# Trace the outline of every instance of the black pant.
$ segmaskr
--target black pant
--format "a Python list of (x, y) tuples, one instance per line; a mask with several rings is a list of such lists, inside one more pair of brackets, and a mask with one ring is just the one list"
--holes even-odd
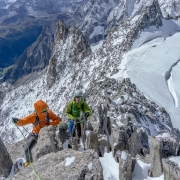
[(26, 161), (32, 162), (32, 155), (31, 151), (34, 146), (36, 145), (37, 141), (37, 136), (33, 135), (30, 135), (30, 136), (27, 141), (24, 148), (25, 151)]

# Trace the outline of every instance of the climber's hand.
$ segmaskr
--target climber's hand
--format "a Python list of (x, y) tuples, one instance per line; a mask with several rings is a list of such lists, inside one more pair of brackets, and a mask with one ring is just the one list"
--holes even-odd
[(18, 118), (14, 118), (13, 116), (12, 121), (15, 125), (19, 120)]

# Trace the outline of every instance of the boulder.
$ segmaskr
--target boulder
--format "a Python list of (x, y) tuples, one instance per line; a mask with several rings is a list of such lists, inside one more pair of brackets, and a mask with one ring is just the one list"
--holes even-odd
[(42, 128), (39, 134), (37, 143), (33, 149), (32, 150), (33, 160), (37, 160), (38, 159), (42, 156), (49, 153), (58, 151), (63, 149), (62, 144), (62, 143), (55, 135), (55, 128), (52, 126), (48, 126), (46, 127)]
[(0, 137), (0, 179), (4, 177), (7, 177), (9, 174), (11, 170), (13, 163), (9, 154), (6, 147), (5, 146), (2, 141)]
[(109, 153), (111, 149), (111, 147), (109, 143), (108, 138), (107, 136), (100, 136), (98, 139), (98, 152), (100, 157), (104, 156), (105, 151), (106, 152)]
[(112, 131), (112, 148), (113, 156), (115, 156), (117, 151), (119, 150), (124, 151), (122, 150), (127, 150), (127, 144), (129, 136), (128, 135), (126, 132), (127, 131), (121, 130), (114, 128)]
[(98, 151), (98, 136), (97, 132), (90, 131), (87, 135), (86, 141), (87, 147), (87, 149), (92, 149), (96, 151), (97, 153)]
[(151, 168), (149, 174), (149, 176), (154, 177), (158, 177), (162, 175), (163, 173), (163, 169), (162, 160), (163, 158), (167, 158), (171, 156), (176, 156), (176, 151), (178, 144), (172, 137), (164, 137), (159, 135), (155, 137), (151, 137), (150, 155), (151, 163)]
[(128, 180), (132, 179), (132, 172), (133, 162), (131, 156), (128, 151), (123, 151), (118, 155), (119, 165), (119, 179), (122, 180)]
[(145, 134), (143, 128), (138, 128), (137, 130), (133, 132), (128, 140), (128, 147), (129, 153), (130, 153), (132, 157), (134, 157), (138, 154), (141, 154), (144, 155), (149, 153), (145, 151), (149, 151), (143, 147), (143, 146), (147, 145), (148, 141), (148, 137), (146, 133)]

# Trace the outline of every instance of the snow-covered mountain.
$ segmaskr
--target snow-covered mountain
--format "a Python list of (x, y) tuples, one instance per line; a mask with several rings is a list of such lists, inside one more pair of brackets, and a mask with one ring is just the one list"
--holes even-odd
[(71, 24), (75, 24), (83, 33), (90, 43), (90, 44), (95, 43), (102, 39), (106, 36), (105, 30), (107, 25), (107, 19), (109, 15), (110, 12), (118, 5), (119, 1), (117, 0), (109, 0), (105, 1), (101, 0), (93, 1), (95, 0), (89, 0), (74, 13), (72, 17), (68, 22), (71, 26)]
[[(69, 27), (62, 21), (58, 22), (52, 54), (47, 68), (41, 71), (31, 74), (31, 78), (27, 78), (27, 83), (16, 88), (5, 82), (0, 85), (0, 96), (1, 100), (0, 113), (0, 130), (1, 137), (5, 143), (11, 143), (23, 139), (22, 134), (11, 121), (12, 116), (18, 118), (26, 116), (34, 110), (33, 105), (37, 99), (42, 99), (46, 101), (51, 109), (61, 117), (64, 122), (68, 119), (65, 114), (65, 108), (67, 103), (73, 96), (74, 92), (77, 88), (81, 88), (85, 93), (86, 99), (93, 111), (93, 116), (91, 120), (94, 130), (98, 130), (98, 124), (101, 118), (99, 114), (108, 109), (107, 115), (110, 119), (113, 133), (115, 133), (117, 140), (113, 145), (113, 156), (105, 154), (100, 160), (105, 173), (103, 174), (105, 179), (112, 177), (118, 179), (118, 165), (113, 158), (116, 154), (115, 148), (118, 147), (118, 133), (122, 130), (126, 131), (130, 138), (139, 139), (133, 133), (137, 127), (139, 133), (141, 144), (146, 149), (150, 143), (150, 139), (147, 135), (167, 140), (168, 138), (175, 151), (179, 145), (175, 140), (179, 138), (179, 132), (180, 126), (178, 122), (180, 117), (179, 110), (179, 104), (180, 94), (178, 93), (179, 83), (179, 67), (180, 55), (179, 51), (180, 27), (180, 20), (178, 20), (178, 13), (179, 1), (173, 1), (173, 6), (168, 4), (170, 2), (153, 0), (145, 1), (134, 0), (130, 1), (118, 1), (116, 7), (112, 8), (107, 18), (109, 25), (109, 29), (106, 37), (103, 42), (90, 48), (89, 43), (80, 30), (75, 26)], [(146, 179), (150, 165), (137, 160), (132, 180), (139, 180)], [(134, 157), (138, 153), (134, 151), (136, 144), (129, 143), (129, 152)], [(25, 127), (29, 132), (32, 128), (31, 125)], [(21, 128), (24, 135), (27, 135), (26, 129)], [(162, 176), (156, 179), (160, 180), (165, 178)], [(176, 134), (174, 139), (170, 135)], [(165, 140), (163, 145), (167, 145)], [(142, 169), (146, 172), (141, 173)]]
[(0, 1), (1, 17), (0, 15), (1, 19), (2, 19), (8, 16), (10, 17), (15, 15), (18, 14), (24, 14), (36, 17), (44, 17), (42, 16), (48, 17), (52, 14), (58, 13), (62, 13), (69, 14), (73, 12), (79, 4), (81, 4), (86, 0), (71, 0), (67, 1), (61, 0), (47, 0), (45, 1), (39, 0), (33, 1), (35, 0), (3, 0), (1, 1)]
[(168, 18), (178, 19), (180, 16), (180, 5), (178, 0), (169, 1), (167, 0), (159, 0), (159, 3), (161, 7), (161, 12), (162, 10), (163, 17)]
[[(32, 73), (32, 72), (35, 74), (40, 70), (44, 69), (49, 63), (49, 58), (51, 57), (51, 53), (53, 48), (54, 36), (56, 24), (55, 22), (49, 26), (45, 26), (36, 41), (29, 47), (25, 50), (18, 60), (14, 65), (14, 66), (7, 71), (2, 78), (2, 80), (10, 83), (16, 85), (20, 85), (26, 82), (31, 80), (33, 78)], [(27, 77), (22, 78), (24, 77), (23, 76), (29, 76)], [(31, 74), (30, 76), (28, 75)]]
[[(178, 52), (178, 43), (172, 43), (178, 41), (178, 30), (179, 28), (178, 21), (172, 20), (166, 20), (161, 17), (161, 12), (157, 1), (149, 1), (143, 9), (139, 8), (134, 18), (127, 21), (128, 22), (121, 21), (116, 26), (112, 28), (102, 46), (97, 50), (91, 53), (89, 49), (88, 44), (81, 33), (74, 27), (70, 28), (66, 27), (61, 21), (56, 33), (54, 48), (48, 69), (38, 73), (34, 78), (34, 80), (25, 85), (16, 88), (5, 94), (1, 108), (1, 136), (5, 142), (12, 142), (22, 138), (20, 133), (16, 131), (16, 127), (11, 122), (11, 117), (24, 117), (33, 111), (33, 103), (38, 99), (44, 99), (49, 105), (49, 107), (65, 120), (64, 108), (67, 102), (71, 99), (76, 88), (82, 88), (87, 95), (87, 98), (94, 111), (94, 117), (97, 121), (97, 106), (101, 103), (108, 92), (109, 85), (104, 86), (104, 90), (100, 89), (96, 92), (92, 91), (93, 87), (99, 88), (94, 82), (106, 82), (108, 78), (114, 78), (120, 82), (125, 78), (129, 77), (132, 82), (136, 85), (139, 90), (143, 92), (147, 99), (151, 100), (157, 103), (157, 113), (152, 112), (159, 115), (161, 107), (164, 107), (170, 115), (174, 127), (179, 128), (177, 121), (179, 117), (178, 112), (178, 94), (174, 95), (176, 91), (171, 88), (176, 88), (179, 84), (167, 86), (168, 82), (173, 82), (169, 76), (173, 65), (177, 65), (179, 57)], [(116, 120), (121, 118), (122, 114), (116, 115), (112, 113), (109, 117)], [(162, 114), (156, 121), (160, 118), (168, 120), (168, 115)], [(171, 94), (172, 93), (176, 103), (175, 107)], [(166, 132), (170, 127), (161, 129)], [(0, 86), (3, 92), (4, 83)], [(159, 128), (155, 128), (155, 133), (157, 133)], [(168, 126), (169, 122), (163, 125)], [(167, 52), (169, 56), (164, 56)], [(115, 97), (120, 98), (117, 94)], [(138, 4), (139, 1), (133, 3)], [(169, 89), (172, 89), (170, 94)], [(176, 57), (174, 55), (177, 51)], [(116, 99), (112, 100), (118, 102)], [(165, 61), (167, 57), (167, 63)], [(162, 118), (164, 115), (166, 118)], [(166, 28), (168, 25), (169, 29)], [(171, 54), (173, 54), (173, 59)]]
[[(1, 56), (0, 68), (5, 68), (15, 64), (24, 51), (28, 47), (33, 43), (34, 43), (43, 30), (44, 26), (50, 26), (53, 21), (54, 24), (56, 20), (61, 19), (68, 19), (73, 12), (82, 4), (86, 1), (82, 0), (74, 0), (70, 1), (58, 0), (49, 0), (43, 1), (39, 0), (33, 1), (35, 0), (20, 0), (12, 1), (0, 0), (0, 25), (1, 29), (0, 38), (0, 58)], [(50, 56), (50, 52), (48, 55)], [(48, 59), (45, 60), (48, 61)]]

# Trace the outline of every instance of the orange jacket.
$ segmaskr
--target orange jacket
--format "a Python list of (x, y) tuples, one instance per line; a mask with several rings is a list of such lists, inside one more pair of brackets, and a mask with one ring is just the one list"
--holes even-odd
[[(44, 101), (40, 100), (38, 100), (35, 104), (34, 102), (34, 107), (38, 115), (39, 119), (39, 123), (35, 126), (33, 128), (32, 133), (35, 134), (39, 134), (41, 128), (42, 128), (48, 125), (52, 125), (55, 126), (59, 124), (61, 120), (59, 117), (50, 110), (48, 108), (48, 116), (50, 121), (51, 119), (50, 123), (46, 118), (46, 113), (41, 112), (45, 109), (49, 107), (48, 106)], [(34, 112), (29, 115), (21, 119), (20, 118), (16, 124), (19, 126), (23, 126), (29, 124), (34, 124), (36, 121), (36, 116), (35, 112)]]

